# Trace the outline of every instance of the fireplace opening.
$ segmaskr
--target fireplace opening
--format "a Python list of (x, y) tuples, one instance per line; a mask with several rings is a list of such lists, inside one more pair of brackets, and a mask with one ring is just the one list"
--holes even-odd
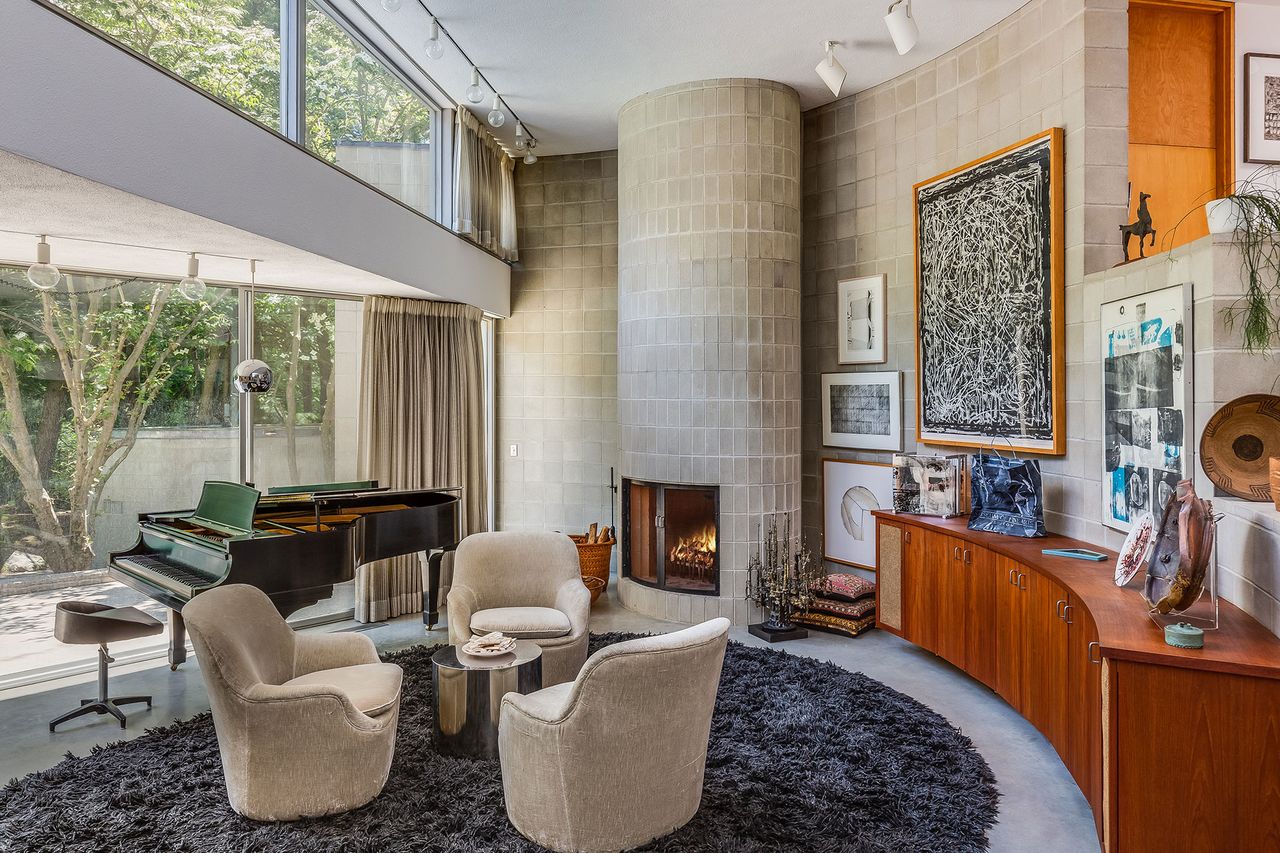
[(622, 574), (634, 581), (658, 588), (685, 593), (719, 595), (718, 513), (719, 487), (653, 483), (623, 478), (623, 515)]

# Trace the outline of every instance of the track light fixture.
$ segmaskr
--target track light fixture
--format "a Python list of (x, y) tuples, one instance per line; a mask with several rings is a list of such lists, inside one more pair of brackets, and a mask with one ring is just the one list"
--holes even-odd
[(522, 162), (526, 165), (532, 165), (536, 163), (538, 159), (533, 150), (536, 146), (536, 139), (530, 138), (527, 143), (527, 149)]
[(396, 12), (401, 8), (402, 0), (381, 0), (381, 5), (387, 12)]
[(200, 301), (205, 295), (207, 288), (206, 283), (199, 276), (199, 260), (195, 252), (191, 252), (188, 256), (186, 276), (179, 281), (176, 288), (179, 295), (192, 302)]
[(444, 50), (444, 45), (440, 38), (440, 29), (438, 21), (433, 15), (431, 18), (431, 34), (429, 39), (425, 42), (424, 47), (425, 52), (428, 58), (435, 60), (439, 59), (443, 56)]
[(33, 286), (42, 291), (53, 291), (62, 280), (62, 274), (58, 267), (50, 264), (51, 252), (46, 236), (41, 235), (37, 247), (37, 261), (27, 269), (27, 279)]
[(492, 109), (488, 114), (487, 120), (490, 125), (495, 128), (501, 127), (505, 122), (506, 116), (503, 110), (500, 96), (495, 92)]
[(895, 0), (889, 8), (884, 20), (899, 55), (905, 55), (915, 46), (919, 38), (919, 31), (918, 26), (911, 12), (911, 0)]
[(839, 97), (841, 89), (847, 75), (846, 71), (842, 64), (835, 58), (833, 48), (838, 42), (827, 40), (824, 44), (826, 55), (824, 59), (817, 64), (815, 71), (835, 96)]
[(517, 151), (522, 152), (526, 150), (527, 146), (527, 139), (522, 121), (516, 121), (514, 146)]

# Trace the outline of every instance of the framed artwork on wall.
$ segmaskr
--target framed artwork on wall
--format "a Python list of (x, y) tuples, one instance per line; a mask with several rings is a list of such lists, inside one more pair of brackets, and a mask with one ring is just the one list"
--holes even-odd
[(1053, 128), (914, 186), (914, 214), (916, 255), (917, 397), (917, 438), (921, 443), (977, 447), (999, 445), (1030, 453), (1061, 454), (1066, 451), (1065, 392), (1063, 129)]
[(901, 418), (901, 372), (832, 373), (822, 375), (822, 393), (823, 443), (828, 446), (880, 450), (901, 450), (902, 441)]
[(1280, 54), (1247, 53), (1244, 57), (1244, 162), (1267, 164), (1280, 164)]
[(823, 557), (827, 560), (874, 571), (876, 567), (876, 536), (874, 519), (870, 513), (877, 509), (891, 509), (893, 496), (893, 466), (887, 463), (826, 458), (822, 460), (823, 530)]
[(879, 274), (838, 282), (838, 364), (845, 364), (883, 363), (887, 360), (887, 275)]
[(1106, 525), (1125, 532), (1143, 514), (1150, 511), (1158, 520), (1166, 503), (1175, 495), (1178, 482), (1193, 475), (1193, 401), (1192, 284), (1186, 283), (1100, 305), (1100, 355), (1103, 391), (1103, 520)]

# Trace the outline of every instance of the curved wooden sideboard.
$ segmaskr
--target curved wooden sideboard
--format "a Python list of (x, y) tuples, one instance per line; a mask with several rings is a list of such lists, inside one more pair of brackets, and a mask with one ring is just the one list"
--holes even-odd
[[(994, 690), (1050, 740), (1094, 811), (1102, 848), (1109, 853), (1182, 850), (1210, 853), (1280, 851), (1280, 639), (1231, 604), (1220, 600), (1220, 629), (1207, 634), (1204, 650), (1182, 650), (1166, 645), (1135, 586), (1117, 589), (1112, 580), (1115, 552), (1062, 536), (1026, 539), (968, 530), (966, 518), (945, 519), (877, 511), (877, 626), (935, 653)], [(1042, 555), (1044, 547), (1102, 549), (1112, 560), (1102, 563)]]

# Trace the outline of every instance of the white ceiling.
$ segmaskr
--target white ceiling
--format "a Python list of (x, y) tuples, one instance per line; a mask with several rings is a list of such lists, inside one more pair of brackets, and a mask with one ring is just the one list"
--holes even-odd
[(0, 214), (0, 261), (32, 263), (36, 240), (30, 233), (34, 222), (49, 232), (53, 263), (61, 267), (180, 277), (185, 273), (187, 251), (203, 252), (199, 273), (211, 282), (250, 283), (248, 258), (258, 259), (257, 284), (326, 292), (431, 298), (429, 293), (330, 259), (68, 173), (0, 149), (0, 187), (4, 188)]
[[(814, 71), (826, 40), (840, 41), (836, 54), (849, 72), (842, 94), (846, 96), (897, 76), (975, 36), (1019, 8), (1027, 0), (911, 0), (921, 33), (919, 45), (905, 57), (897, 55), (882, 20), (890, 0), (534, 0), (426, 0), (427, 4), (538, 138), (540, 155), (615, 149), (617, 110), (630, 98), (668, 85), (716, 77), (759, 77), (783, 82), (796, 88), (806, 109), (834, 100)], [(416, 0), (404, 0), (399, 12), (386, 12), (377, 0), (356, 0), (456, 102), (469, 82), (469, 67), (450, 46), (441, 60), (430, 61), (422, 50), (430, 19)], [(491, 108), (488, 100), (474, 111), (483, 116)], [(508, 122), (501, 133), (510, 139), (514, 122)]]

